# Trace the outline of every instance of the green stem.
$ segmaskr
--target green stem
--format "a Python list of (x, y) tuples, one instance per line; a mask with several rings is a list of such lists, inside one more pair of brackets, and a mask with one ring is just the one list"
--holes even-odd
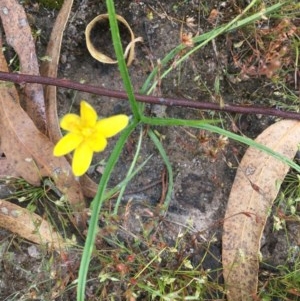
[(98, 229), (98, 225), (99, 215), (103, 202), (105, 199), (105, 193), (108, 182), (114, 167), (128, 138), (131, 133), (135, 128), (137, 126), (137, 122), (134, 122), (123, 131), (113, 151), (110, 156), (108, 161), (104, 172), (102, 176), (99, 184), (97, 193), (92, 203), (92, 213), (88, 230), (88, 232), (81, 261), (78, 278), (77, 295), (77, 301), (85, 301), (85, 291), (87, 276), (89, 265), (94, 247), (96, 236)]
[[(136, 150), (134, 157), (129, 168), (127, 173), (126, 178), (130, 178), (133, 172), (134, 172), (134, 168), (139, 156), (141, 148), (143, 135), (142, 127), (141, 126), (140, 133), (140, 134)], [(113, 213), (116, 215), (118, 212), (119, 206), (124, 193), (127, 186), (127, 184), (121, 187), (120, 192), (117, 199)]]
[(254, 147), (270, 155), (284, 163), (293, 168), (300, 173), (300, 166), (293, 161), (262, 144), (258, 143), (252, 139), (242, 136), (236, 134), (216, 126), (210, 124), (205, 120), (193, 120), (173, 119), (155, 118), (143, 117), (142, 121), (147, 124), (154, 126), (184, 126), (202, 129), (222, 135), (252, 147)]
[(168, 187), (164, 203), (163, 211), (165, 211), (168, 209), (170, 201), (171, 201), (172, 193), (174, 184), (174, 180), (172, 167), (168, 157), (162, 144), (159, 140), (155, 134), (152, 130), (149, 130), (148, 133), (149, 136), (152, 140), (159, 152), (166, 166), (168, 175)]
[(113, 0), (107, 0), (106, 3), (109, 16), (109, 20), (112, 37), (114, 48), (118, 62), (119, 69), (120, 71), (124, 86), (128, 96), (128, 98), (135, 121), (140, 121), (140, 115), (139, 106), (135, 98), (134, 91), (129, 75), (125, 60), (119, 32), (118, 22), (116, 18), (116, 14)]

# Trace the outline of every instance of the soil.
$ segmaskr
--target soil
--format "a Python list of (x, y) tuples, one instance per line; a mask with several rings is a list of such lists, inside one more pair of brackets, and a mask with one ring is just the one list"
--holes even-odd
[[(163, 196), (161, 180), (165, 171), (163, 162), (151, 140), (145, 134), (139, 159), (140, 164), (151, 155), (151, 159), (129, 185), (123, 201), (120, 215), (125, 231), (119, 233), (120, 240), (130, 243), (132, 234), (138, 235), (144, 230), (146, 225), (159, 232), (165, 243), (171, 245), (175, 243), (180, 233), (188, 231), (186, 246), (193, 265), (198, 265), (205, 250), (209, 250), (211, 256), (205, 257), (202, 268), (216, 270), (221, 269), (221, 245), (222, 223), (230, 190), (239, 161), (246, 148), (232, 141), (219, 148), (221, 137), (214, 134), (184, 127), (156, 127), (171, 162), (175, 176), (174, 190), (167, 214), (154, 223), (155, 209)], [(215, 25), (208, 21), (209, 12), (216, 7), (223, 11), (220, 22), (225, 22), (230, 15), (236, 13), (235, 1), (223, 2), (225, 7), (220, 7), (220, 1), (208, 1), (204, 4), (199, 1), (189, 1), (148, 0), (144, 1), (116, 1), (116, 11), (126, 19), (137, 37), (142, 37), (145, 42), (136, 45), (136, 58), (129, 70), (134, 90), (139, 91), (152, 69), (166, 54), (180, 43), (181, 22), (188, 16), (195, 18), (195, 27), (190, 29), (184, 25), (183, 29), (196, 35), (212, 29)], [(234, 42), (233, 33), (226, 36), (222, 36), (195, 53), (187, 60), (176, 68), (164, 79), (154, 93), (166, 97), (183, 97), (197, 101), (218, 101), (221, 94), (224, 102), (243, 104), (259, 104), (267, 106), (278, 100), (274, 92), (276, 88), (272, 81), (264, 76), (255, 77), (242, 81), (232, 79), (238, 77), (238, 69), (234, 66), (228, 39)], [(55, 276), (49, 280), (52, 269), (45, 270), (45, 260), (59, 266), (60, 259), (56, 256), (48, 253), (40, 247), (19, 239), (1, 229), (0, 236), (0, 300), (74, 300), (74, 292), (72, 288), (62, 296), (53, 295), (57, 284), (54, 280)], [(106, 12), (105, 4), (101, 1), (84, 0), (75, 2), (65, 33), (62, 49), (58, 76), (102, 87), (121, 90), (123, 86), (117, 66), (102, 64), (93, 59), (86, 49), (84, 32), (87, 23), (99, 14)], [(148, 105), (146, 109), (148, 116), (164, 116), (188, 119), (222, 118), (224, 127), (229, 130), (238, 130), (249, 137), (254, 138), (269, 125), (276, 121), (274, 117), (230, 115), (176, 107), (168, 108)], [(295, 256), (299, 255), (299, 233), (299, 224), (286, 222), (289, 233), (274, 230), (270, 219), (265, 230), (262, 247), (262, 252), (265, 262), (273, 266), (285, 263), (291, 249), (286, 244), (287, 236), (290, 241), (289, 245), (295, 249)], [(58, 104), (60, 116), (70, 111), (78, 112), (80, 100), (85, 99), (95, 107), (100, 116), (107, 116), (120, 113), (131, 114), (128, 102), (64, 89), (58, 89)], [(57, 11), (43, 6), (37, 6), (27, 3), (26, 8), (33, 27), (42, 31), (37, 41), (38, 52), (42, 57)], [(109, 186), (113, 187), (124, 178), (132, 160), (139, 134), (138, 129), (130, 138), (113, 174)], [(108, 150), (95, 156), (93, 164), (88, 173), (95, 181), (99, 181), (103, 165), (117, 139), (110, 139)], [(109, 36), (100, 30), (92, 33), (95, 44), (113, 58), (113, 49)], [(220, 80), (220, 91), (216, 94), (215, 83), (217, 76)], [(222, 282), (221, 272), (217, 272), (212, 276)], [(80, 255), (74, 254), (74, 262), (78, 263)], [(87, 286), (92, 291), (96, 281)], [(67, 274), (66, 268), (61, 266), (61, 272)], [(192, 243), (191, 236), (197, 243), (196, 248)], [(107, 206), (107, 210), (114, 203), (113, 199)], [(122, 37), (126, 40), (126, 33), (122, 33)]]

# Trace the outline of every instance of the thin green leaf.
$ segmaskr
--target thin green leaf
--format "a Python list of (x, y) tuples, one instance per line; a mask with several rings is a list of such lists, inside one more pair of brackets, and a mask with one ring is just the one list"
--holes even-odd
[(150, 117), (142, 116), (142, 117), (141, 121), (146, 124), (150, 125), (159, 126), (193, 126), (201, 124), (208, 124), (212, 123), (214, 124), (219, 122), (219, 120), (190, 120), (171, 118), (166, 118)]
[[(152, 118), (147, 117), (143, 117), (142, 120), (144, 122), (151, 125), (162, 126), (185, 126), (197, 128), (206, 130), (220, 134), (228, 137), (232, 139), (245, 144), (256, 148), (269, 154), (293, 168), (299, 172), (300, 172), (300, 166), (291, 160), (267, 147), (261, 144), (260, 144), (249, 138), (235, 134), (231, 132), (210, 124), (207, 120), (192, 120), (174, 119)], [(212, 123), (217, 121), (209, 121)]]
[(152, 155), (149, 155), (144, 162), (138, 166), (135, 170), (116, 186), (105, 193), (105, 201), (109, 199), (117, 193), (119, 192), (122, 187), (127, 185), (142, 169), (148, 162), (151, 159)]
[(118, 22), (116, 18), (116, 14), (113, 0), (107, 0), (106, 2), (109, 18), (110, 27), (114, 48), (118, 62), (118, 64), (121, 75), (123, 81), (124, 87), (127, 93), (132, 112), (135, 120), (138, 121), (140, 118), (140, 111), (139, 106), (135, 99), (134, 90), (130, 79), (123, 52), (119, 31)]
[[(247, 11), (251, 9), (258, 0), (254, 0), (247, 6), (243, 12), (226, 25), (223, 25), (208, 32), (194, 38), (193, 41), (195, 43), (201, 43), (189, 51), (183, 56), (176, 61), (176, 65), (178, 65), (185, 60), (192, 54), (197, 51), (204, 46), (221, 34), (236, 30), (241, 27), (245, 26), (258, 20), (263, 16), (265, 16), (277, 10), (287, 2), (278, 3), (269, 7), (242, 20), (239, 20)], [(156, 67), (153, 70), (146, 80), (141, 90), (141, 94), (145, 94), (149, 95), (153, 90), (156, 86), (158, 82), (157, 80), (153, 82), (151, 87), (149, 88), (151, 82), (155, 77), (159, 69), (161, 73), (159, 80), (167, 76), (174, 68), (173, 63), (168, 69), (163, 72), (161, 72), (163, 68), (169, 66), (169, 62), (181, 51), (186, 48), (182, 43), (175, 48), (161, 60), (160, 64), (160, 68)]]
[[(126, 178), (130, 177), (133, 172), (134, 172), (134, 168), (137, 161), (138, 157), (140, 153), (142, 140), (143, 135), (142, 128), (140, 130), (140, 134), (136, 150), (133, 160), (132, 160), (130, 168), (129, 168), (127, 173)], [(115, 205), (114, 212), (114, 214), (117, 214), (120, 203), (126, 188), (127, 184), (121, 187), (119, 195)]]
[(174, 181), (172, 167), (168, 157), (161, 143), (157, 137), (152, 130), (149, 130), (148, 133), (149, 136), (155, 145), (159, 152), (166, 166), (168, 175), (168, 187), (166, 195), (164, 202), (164, 206), (163, 210), (167, 210), (168, 207), (171, 200), (172, 190), (173, 192)]
[(83, 254), (81, 260), (78, 278), (77, 295), (77, 301), (85, 301), (85, 291), (87, 276), (88, 271), (92, 253), (94, 246), (96, 236), (98, 229), (98, 220), (100, 211), (103, 203), (105, 199), (105, 192), (109, 178), (125, 144), (129, 136), (136, 126), (138, 122), (134, 122), (125, 129), (122, 133), (119, 139), (110, 156), (105, 169), (98, 186), (98, 190), (96, 195), (92, 203), (92, 213), (88, 230), (87, 238), (86, 239)]
[(246, 137), (240, 136), (231, 132), (212, 125), (206, 124), (199, 124), (201, 125), (195, 127), (199, 128), (220, 134), (221, 135), (227, 136), (227, 137), (235, 140), (245, 144), (256, 148), (270, 155), (286, 164), (291, 167), (300, 172), (300, 166), (293, 161), (282, 155), (263, 145), (259, 143), (258, 143), (251, 139)]

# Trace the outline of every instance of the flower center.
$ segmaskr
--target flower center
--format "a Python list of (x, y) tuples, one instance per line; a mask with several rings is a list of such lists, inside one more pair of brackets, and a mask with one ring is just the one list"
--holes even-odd
[(94, 131), (94, 129), (90, 127), (82, 127), (81, 130), (81, 134), (86, 138), (92, 135)]

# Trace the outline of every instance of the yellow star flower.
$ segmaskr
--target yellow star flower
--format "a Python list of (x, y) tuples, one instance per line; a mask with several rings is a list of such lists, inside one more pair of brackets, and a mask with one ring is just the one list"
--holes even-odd
[(87, 171), (92, 161), (93, 153), (103, 151), (107, 145), (107, 139), (117, 134), (127, 126), (129, 119), (127, 115), (117, 115), (99, 120), (96, 112), (93, 107), (89, 105), (86, 101), (81, 101), (80, 106), (80, 116), (73, 114), (66, 114), (62, 119), (60, 123), (61, 128), (69, 132), (59, 140), (55, 147), (53, 152), (54, 156), (62, 156), (73, 151), (74, 150), (72, 165), (72, 169), (75, 176), (81, 176)]

